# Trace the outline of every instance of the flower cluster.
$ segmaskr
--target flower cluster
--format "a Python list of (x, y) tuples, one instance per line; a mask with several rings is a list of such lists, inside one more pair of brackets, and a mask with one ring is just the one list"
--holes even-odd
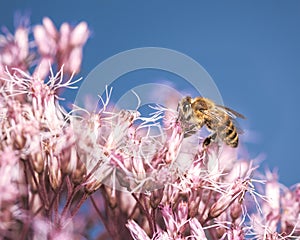
[[(268, 172), (264, 175), (258, 173), (255, 162), (244, 159), (239, 155), (237, 150), (217, 141), (203, 148), (201, 132), (185, 139), (177, 111), (157, 105), (151, 107), (154, 111), (150, 116), (144, 117), (136, 110), (125, 109), (116, 111), (110, 103), (111, 90), (106, 89), (106, 99), (101, 99), (102, 105), (96, 112), (76, 107), (69, 113), (60, 105), (59, 88), (75, 88), (77, 80), (72, 81), (73, 75), (79, 72), (82, 59), (82, 49), (89, 36), (87, 24), (83, 22), (74, 27), (64, 22), (58, 31), (50, 19), (45, 17), (42, 25), (38, 25), (33, 28), (33, 41), (29, 42), (29, 26), (21, 25), (12, 35), (7, 31), (0, 38), (0, 126), (0, 237), (5, 239), (199, 239), (296, 239), (300, 234), (300, 184), (288, 189), (279, 184), (275, 173)], [(51, 68), (54, 64), (60, 70), (55, 74)]]

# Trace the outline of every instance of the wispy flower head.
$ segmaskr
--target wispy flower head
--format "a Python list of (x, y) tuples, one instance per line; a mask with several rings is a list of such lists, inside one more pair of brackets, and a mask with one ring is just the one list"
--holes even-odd
[[(174, 174), (172, 166), (176, 161), (182, 139), (182, 134), (179, 126), (174, 127), (173, 134), (168, 137), (162, 130), (156, 135), (151, 135), (150, 128), (155, 127), (155, 120), (162, 118), (159, 110), (155, 116), (148, 119), (140, 116), (139, 112), (122, 110), (118, 112), (107, 112), (102, 109), (98, 114), (90, 113), (80, 121), (74, 119), (74, 125), (77, 131), (78, 141), (78, 150), (82, 159), (88, 170), (92, 171), (93, 178), (98, 178), (99, 182), (107, 184), (115, 188), (120, 189), (124, 188), (132, 192), (148, 190), (153, 190), (157, 188), (161, 188), (164, 184), (172, 179)], [(85, 133), (81, 134), (83, 129), (85, 129)]]

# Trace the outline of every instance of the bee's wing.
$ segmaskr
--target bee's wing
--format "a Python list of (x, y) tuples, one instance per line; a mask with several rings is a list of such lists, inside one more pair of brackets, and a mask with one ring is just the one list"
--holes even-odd
[[(215, 107), (208, 110), (203, 111), (203, 112), (205, 115), (205, 123), (209, 130), (215, 131), (219, 128), (220, 124), (224, 122), (224, 117), (229, 115), (227, 114), (226, 114), (222, 111), (221, 111), (216, 107)], [(230, 119), (232, 118), (230, 117), (229, 117)]]
[(215, 106), (220, 110), (224, 112), (228, 115), (233, 119), (235, 119), (237, 117), (244, 119), (245, 119), (245, 116), (244, 116), (236, 111), (230, 108), (224, 106), (218, 105)]
[[(209, 111), (209, 116), (211, 119), (211, 121), (216, 122), (220, 122), (222, 121), (224, 117), (224, 113), (223, 109), (221, 110), (217, 108), (219, 107), (216, 107), (210, 110)], [(228, 115), (227, 112), (226, 114)]]
[(235, 120), (237, 119), (232, 119), (232, 121), (236, 129), (238, 134), (243, 134), (244, 132), (237, 121)]
[(237, 117), (245, 119), (245, 117), (241, 114), (227, 107), (222, 106), (218, 105), (216, 105), (215, 110), (211, 111), (211, 116), (213, 121), (220, 122), (222, 121), (224, 116), (223, 114), (225, 113), (230, 119), (233, 123), (236, 128), (238, 133), (241, 134), (245, 133), (243, 131), (236, 120)]

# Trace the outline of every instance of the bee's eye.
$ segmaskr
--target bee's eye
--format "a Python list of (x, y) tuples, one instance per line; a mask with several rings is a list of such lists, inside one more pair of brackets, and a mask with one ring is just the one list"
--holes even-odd
[(184, 105), (183, 103), (183, 109), (184, 111), (188, 111), (189, 107), (190, 109), (190, 104), (189, 103), (185, 103)]

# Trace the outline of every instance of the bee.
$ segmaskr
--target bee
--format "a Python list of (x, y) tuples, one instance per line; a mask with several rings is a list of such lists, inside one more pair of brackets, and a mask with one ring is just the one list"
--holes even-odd
[(213, 141), (217, 138), (221, 140), (226, 144), (234, 148), (238, 146), (239, 138), (239, 133), (243, 133), (238, 128), (235, 121), (236, 116), (237, 117), (245, 119), (243, 115), (227, 107), (215, 104), (212, 100), (202, 97), (191, 98), (189, 95), (180, 101), (178, 105), (178, 120), (181, 124), (181, 126), (184, 131), (184, 137), (188, 137), (195, 133), (205, 125), (212, 133), (203, 141), (203, 146), (207, 146)]

